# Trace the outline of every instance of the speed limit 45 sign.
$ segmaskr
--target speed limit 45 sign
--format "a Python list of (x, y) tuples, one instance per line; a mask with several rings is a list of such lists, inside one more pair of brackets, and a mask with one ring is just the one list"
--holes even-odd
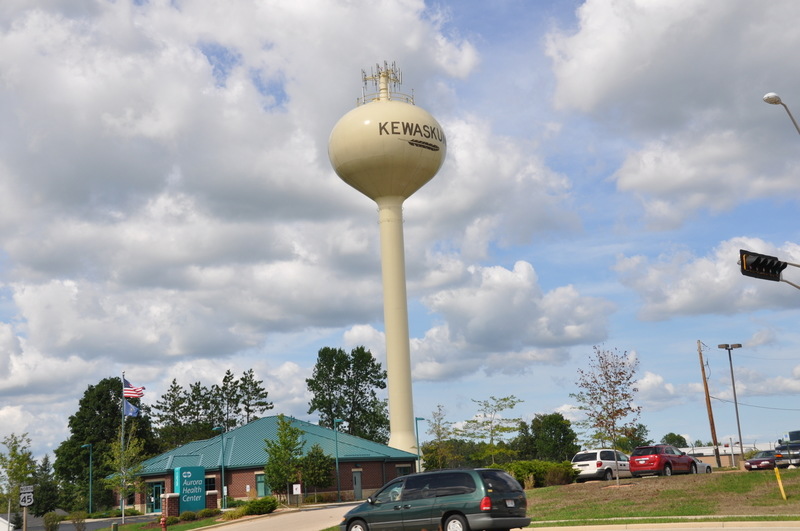
[(20, 486), (20, 492), (19, 505), (22, 507), (27, 507), (32, 505), (34, 500), (33, 495), (33, 486)]

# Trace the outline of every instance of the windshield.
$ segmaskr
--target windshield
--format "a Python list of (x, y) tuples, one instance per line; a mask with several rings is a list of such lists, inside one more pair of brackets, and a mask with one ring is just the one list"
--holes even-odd
[(577, 454), (573, 457), (572, 462), (579, 462), (592, 461), (596, 460), (596, 452), (586, 452)]
[(637, 448), (633, 451), (632, 456), (642, 456), (658, 454), (658, 448), (651, 446), (641, 447)]

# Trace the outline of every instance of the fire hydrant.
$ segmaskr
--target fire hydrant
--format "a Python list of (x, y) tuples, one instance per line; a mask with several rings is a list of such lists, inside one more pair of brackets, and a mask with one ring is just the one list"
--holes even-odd
[(164, 516), (162, 516), (160, 520), (160, 524), (162, 531), (166, 531), (167, 529), (167, 522), (166, 524), (167, 518)]

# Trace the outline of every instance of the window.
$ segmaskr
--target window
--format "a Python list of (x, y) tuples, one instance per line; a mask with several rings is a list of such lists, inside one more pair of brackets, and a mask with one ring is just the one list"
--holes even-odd
[(375, 499), (376, 503), (386, 503), (392, 501), (396, 501), (400, 499), (400, 495), (403, 484), (402, 479), (397, 479), (390, 483), (383, 489), (375, 495)]
[(265, 479), (265, 475), (263, 474), (255, 474), (255, 481), (256, 493), (259, 498), (272, 494), (268, 486)]
[(411, 473), (412, 469), (410, 465), (403, 465), (401, 466), (397, 466), (396, 469), (397, 475), (400, 476), (408, 475)]
[(609, 461), (615, 460), (614, 459), (614, 452), (610, 450), (604, 450), (600, 452), (600, 460)]
[(211, 491), (215, 491), (216, 489), (216, 478), (213, 476), (207, 476), (209, 477), (205, 477), (205, 488), (206, 492)]
[(479, 473), (483, 479), (484, 483), (488, 488), (498, 492), (515, 492), (523, 490), (520, 484), (512, 477), (503, 471), (497, 470), (481, 470)]
[(472, 493), (477, 489), (473, 477), (469, 474), (461, 472), (447, 472), (434, 475), (436, 476), (432, 486), (436, 488), (436, 495), (440, 497), (447, 496)]

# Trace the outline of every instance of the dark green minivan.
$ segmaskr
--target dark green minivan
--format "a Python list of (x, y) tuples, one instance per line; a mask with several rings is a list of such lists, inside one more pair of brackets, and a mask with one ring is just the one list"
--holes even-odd
[(496, 469), (456, 469), (425, 472), (396, 478), (385, 485), (365, 502), (346, 513), (340, 526), (341, 531), (450, 531), (507, 530), (529, 526), (530, 520), (526, 515), (527, 503), (524, 491), (518, 482), (506, 472)]

